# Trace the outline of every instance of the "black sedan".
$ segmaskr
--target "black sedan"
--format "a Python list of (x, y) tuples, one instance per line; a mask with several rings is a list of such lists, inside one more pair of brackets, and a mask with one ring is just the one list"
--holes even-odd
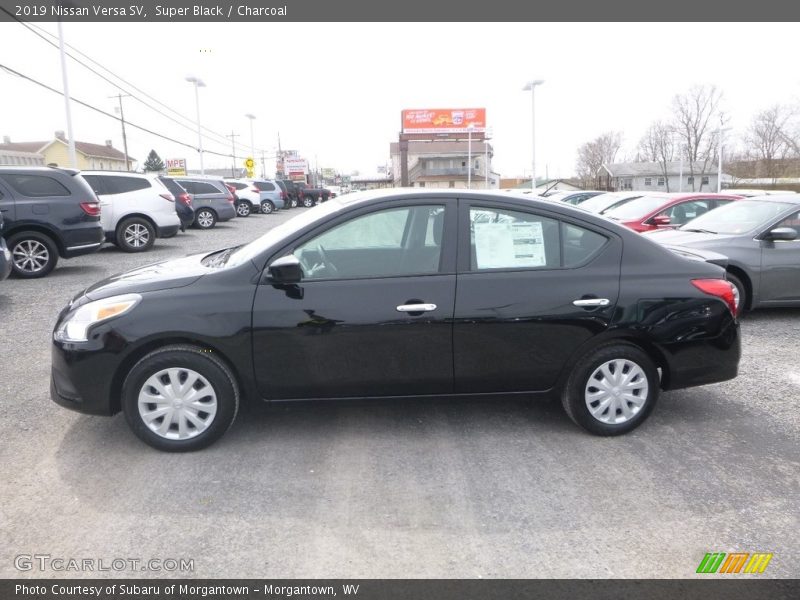
[(686, 258), (607, 220), (566, 205), (505, 194), (446, 190), (390, 191), (345, 195), (298, 215), (250, 244), (156, 264), (113, 277), (80, 292), (58, 317), (53, 336), (51, 395), (57, 404), (86, 413), (108, 415), (122, 411), (135, 434), (155, 448), (172, 451), (199, 449), (217, 440), (233, 423), (241, 399), (277, 400), (509, 394), (559, 395), (570, 418), (593, 434), (616, 436), (640, 425), (653, 409), (660, 391), (719, 382), (736, 376), (741, 346), (733, 290), (722, 267), (706, 261)]

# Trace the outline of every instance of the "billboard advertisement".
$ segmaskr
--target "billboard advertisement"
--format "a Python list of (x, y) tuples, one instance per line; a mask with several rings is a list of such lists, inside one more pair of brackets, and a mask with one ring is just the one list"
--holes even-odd
[(407, 134), (420, 133), (446, 134), (451, 133), (462, 133), (467, 134), (469, 126), (472, 125), (472, 132), (486, 132), (486, 108), (480, 108), (461, 109), (407, 109), (402, 111), (402, 132)]
[(308, 174), (308, 163), (306, 159), (295, 157), (286, 157), (284, 160), (284, 172), (290, 175), (298, 174), (303, 175)]
[(187, 176), (186, 163), (186, 159), (167, 159), (165, 160), (167, 175), (170, 176)]

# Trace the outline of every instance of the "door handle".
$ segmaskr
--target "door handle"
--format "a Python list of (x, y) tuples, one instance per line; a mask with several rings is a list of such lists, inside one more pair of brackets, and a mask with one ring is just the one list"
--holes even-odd
[(573, 301), (573, 305), (580, 307), (592, 307), (607, 306), (610, 304), (610, 300), (605, 298), (592, 298), (588, 299), (581, 299)]
[(410, 313), (417, 312), (427, 312), (431, 311), (436, 310), (437, 306), (435, 304), (423, 303), (418, 304), (406, 304), (397, 306), (396, 310), (400, 312), (406, 312)]

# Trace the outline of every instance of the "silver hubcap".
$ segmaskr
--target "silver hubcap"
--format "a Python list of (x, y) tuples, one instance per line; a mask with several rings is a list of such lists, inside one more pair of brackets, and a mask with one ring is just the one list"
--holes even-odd
[(165, 439), (178, 440), (190, 439), (204, 432), (214, 420), (218, 405), (215, 391), (207, 379), (195, 371), (184, 368), (169, 368), (160, 371), (149, 377), (140, 390), (138, 398), (138, 408), (141, 419), (150, 430)]
[(590, 414), (599, 421), (608, 424), (618, 424), (626, 422), (635, 416), (644, 406), (648, 397), (648, 382), (644, 370), (635, 362), (625, 359), (615, 359), (600, 365), (590, 376), (585, 388), (585, 401)]
[(150, 237), (148, 229), (143, 225), (138, 223), (134, 223), (125, 228), (124, 233), (124, 237), (125, 243), (129, 246), (138, 248), (146, 245), (149, 241)]
[(266, 203), (262, 204), (262, 212), (265, 213), (271, 213), (272, 211), (272, 207), (269, 203)]
[(242, 216), (249, 215), (250, 211), (250, 210), (249, 206), (245, 203), (240, 203), (237, 208), (238, 212), (238, 214)]
[(213, 226), (213, 216), (209, 213), (203, 210), (198, 216), (198, 222), (201, 226), (205, 228)]
[(48, 249), (45, 245), (36, 240), (23, 240), (14, 247), (13, 252), (13, 261), (18, 270), (25, 272), (32, 273), (40, 271), (46, 266), (50, 258)]

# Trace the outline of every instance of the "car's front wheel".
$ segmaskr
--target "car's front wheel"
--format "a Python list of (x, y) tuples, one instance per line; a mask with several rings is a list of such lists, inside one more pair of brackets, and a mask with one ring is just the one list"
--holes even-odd
[(193, 346), (173, 345), (154, 351), (142, 358), (129, 372), (124, 382), (122, 392), (122, 408), (129, 426), (138, 437), (151, 446), (160, 450), (176, 452), (197, 450), (209, 446), (223, 435), (234, 421), (239, 406), (239, 392), (234, 376), (224, 362), (208, 351)]
[(155, 229), (147, 220), (139, 217), (134, 217), (123, 220), (118, 226), (116, 234), (116, 243), (119, 248), (126, 252), (142, 252), (148, 250), (153, 246), (155, 239)]
[(659, 375), (654, 363), (647, 354), (637, 347), (626, 343), (613, 343), (596, 349), (583, 356), (574, 366), (562, 391), (562, 403), (568, 415), (574, 422), (593, 434), (606, 436), (619, 435), (635, 429), (648, 417), (658, 399), (659, 391)]
[(250, 202), (242, 200), (238, 203), (236, 208), (238, 217), (248, 217), (251, 213), (252, 207)]
[(54, 269), (58, 261), (59, 256), (57, 246), (49, 236), (38, 232), (24, 232), (13, 235), (8, 239), (7, 244), (12, 257), (12, 265), (13, 273), (19, 278), (30, 279), (44, 277)]
[(740, 315), (747, 309), (749, 299), (747, 295), (747, 289), (741, 280), (735, 275), (729, 272), (727, 274), (727, 280), (735, 287), (735, 299), (737, 314)]
[(315, 202), (314, 198), (311, 196), (304, 196), (303, 201), (303, 205), (306, 207), (310, 207), (314, 206)]
[(202, 229), (209, 229), (214, 227), (217, 221), (217, 217), (214, 211), (204, 208), (197, 211), (195, 221), (196, 226)]

